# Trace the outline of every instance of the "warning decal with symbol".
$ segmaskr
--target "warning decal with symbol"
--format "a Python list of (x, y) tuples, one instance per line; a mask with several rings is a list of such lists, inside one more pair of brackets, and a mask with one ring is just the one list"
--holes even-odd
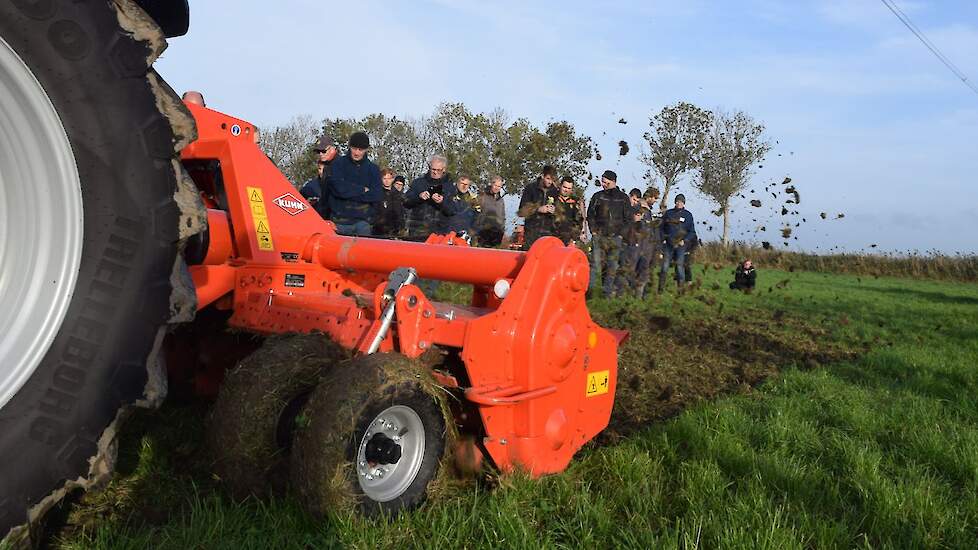
[(247, 191), (250, 205), (259, 249), (269, 251), (274, 249), (270, 228), (265, 207), (265, 203), (262, 190), (256, 187), (247, 187)]
[(610, 382), (610, 371), (606, 370), (587, 374), (586, 395), (588, 398), (608, 393)]

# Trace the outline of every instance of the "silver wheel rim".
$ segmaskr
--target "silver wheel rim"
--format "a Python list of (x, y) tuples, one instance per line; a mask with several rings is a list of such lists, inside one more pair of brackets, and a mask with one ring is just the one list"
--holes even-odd
[(0, 408), (7, 404), (36, 370), (50, 347), (64, 319), (76, 284), (82, 249), (83, 216), (80, 180), (68, 137), (54, 106), (28, 67), (5, 41), (0, 37), (0, 336)]
[[(360, 440), (356, 466), (359, 484), (364, 495), (377, 502), (386, 502), (396, 499), (407, 491), (416, 478), (423, 462), (425, 447), (425, 430), (422, 420), (414, 410), (406, 406), (397, 405), (386, 409), (375, 417)], [(401, 458), (394, 464), (371, 464), (367, 462), (365, 453), (368, 441), (377, 433), (382, 433), (401, 446)]]

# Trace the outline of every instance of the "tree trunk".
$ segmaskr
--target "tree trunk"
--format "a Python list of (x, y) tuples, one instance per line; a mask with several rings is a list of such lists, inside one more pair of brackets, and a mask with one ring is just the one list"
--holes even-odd
[(674, 178), (670, 179), (666, 178), (668, 179), (664, 179), (664, 186), (661, 197), (660, 205), (660, 209), (664, 209), (668, 208), (667, 201), (670, 190), (674, 182)]
[(729, 204), (725, 204), (723, 207), (723, 224), (722, 243), (724, 247), (727, 247), (729, 243), (729, 219), (730, 211)]

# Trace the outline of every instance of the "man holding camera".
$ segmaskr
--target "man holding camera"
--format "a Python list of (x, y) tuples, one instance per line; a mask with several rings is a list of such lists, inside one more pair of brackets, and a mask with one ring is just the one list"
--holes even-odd
[(559, 192), (555, 186), (556, 172), (553, 166), (545, 165), (534, 183), (528, 184), (522, 196), (517, 214), (525, 219), (525, 234), (526, 238), (524, 250), (528, 250), (539, 238), (554, 234), (554, 217)]
[(429, 162), (429, 170), (426, 174), (415, 179), (410, 185), (405, 197), (404, 206), (407, 210), (407, 218), (406, 223), (407, 235), (406, 240), (419, 241), (425, 241), (430, 234), (445, 232), (445, 217), (442, 213), (442, 203), (454, 196), (455, 186), (453, 182), (446, 172), (447, 160), (443, 155), (433, 155)]

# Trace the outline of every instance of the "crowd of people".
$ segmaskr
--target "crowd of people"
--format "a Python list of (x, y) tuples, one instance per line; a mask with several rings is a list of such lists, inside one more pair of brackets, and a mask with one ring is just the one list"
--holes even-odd
[(461, 174), (454, 178), (446, 172), (447, 159), (439, 154), (430, 158), (427, 172), (407, 184), (405, 177), (388, 168), (379, 168), (365, 155), (370, 147), (369, 137), (363, 131), (351, 134), (347, 153), (340, 156), (335, 141), (325, 136), (320, 138), (315, 147), (317, 174), (301, 187), (300, 192), (323, 218), (333, 221), (339, 234), (354, 236), (368, 236), (423, 241), (432, 233), (445, 234), (452, 232), (482, 246), (500, 246), (504, 235), (506, 215), (503, 200), (503, 181), (501, 177), (493, 176), (482, 191), (476, 193), (471, 177)]
[[(545, 166), (535, 180), (527, 185), (521, 197), (517, 213), (524, 221), (520, 238), (514, 238), (515, 247), (527, 250), (541, 237), (556, 237), (567, 245), (578, 246), (589, 253), (591, 269), (589, 296), (600, 281), (604, 297), (632, 295), (643, 299), (648, 293), (652, 274), (658, 272), (656, 292), (661, 293), (672, 276), (681, 292), (692, 279), (691, 257), (698, 245), (693, 215), (687, 208), (685, 196), (677, 194), (672, 208), (667, 208), (657, 188), (619, 190), (616, 173), (608, 169), (600, 177), (601, 188), (588, 203), (576, 194), (575, 180), (569, 175), (559, 179), (553, 166)], [(340, 155), (335, 142), (327, 136), (320, 137), (315, 147), (317, 175), (306, 182), (299, 191), (323, 218), (333, 221), (339, 234), (424, 241), (431, 235), (453, 232), (475, 246), (500, 247), (505, 234), (506, 213), (502, 177), (493, 175), (481, 190), (474, 189), (472, 178), (462, 173), (454, 178), (446, 172), (448, 159), (436, 154), (429, 159), (427, 172), (409, 182), (389, 168), (379, 168), (366, 156), (371, 144), (365, 132), (355, 132), (349, 139), (347, 153)], [(756, 274), (749, 260), (740, 265), (731, 289), (752, 290)]]

